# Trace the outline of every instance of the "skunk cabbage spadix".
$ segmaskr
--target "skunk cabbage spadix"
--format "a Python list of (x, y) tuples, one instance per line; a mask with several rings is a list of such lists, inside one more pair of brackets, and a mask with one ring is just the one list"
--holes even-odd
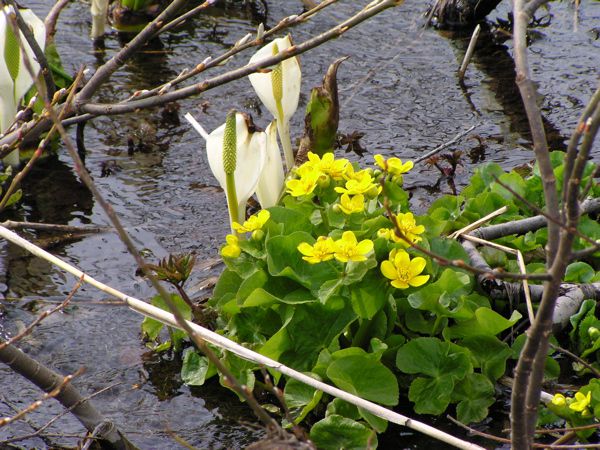
[[(7, 15), (14, 14), (13, 6), (6, 6), (0, 10), (0, 133), (5, 132), (14, 120), (19, 105), (23, 97), (35, 82), (24, 62), (26, 57), (35, 75), (39, 74), (40, 67), (34, 56), (33, 51), (20, 31), (18, 39), (14, 32)], [(24, 20), (32, 30), (35, 39), (41, 48), (45, 47), (46, 30), (43, 22), (30, 9), (20, 9), (19, 11)], [(16, 150), (3, 159), (6, 164), (17, 166), (19, 162), (18, 150)]]
[[(293, 57), (285, 60), (272, 67), (270, 73), (256, 73), (249, 75), (249, 79), (259, 98), (276, 119), (279, 134), (283, 147), (288, 171), (293, 166), (294, 160), (289, 130), (289, 120), (297, 109), (299, 98), (301, 79), (301, 72), (298, 57)], [(277, 39), (259, 49), (250, 60), (251, 64), (279, 53), (292, 46), (290, 35)]]
[(284, 175), (282, 161), (279, 147), (277, 143), (277, 125), (275, 120), (266, 128), (266, 158), (263, 170), (258, 184), (256, 190), (257, 198), (263, 209), (276, 205), (279, 199), (283, 187), (284, 179)]
[(206, 137), (207, 156), (210, 168), (222, 187), (226, 192), (231, 223), (236, 222), (240, 223), (244, 221), (247, 201), (255, 191), (266, 160), (266, 134), (262, 132), (250, 132), (247, 119), (242, 113), (230, 112), (226, 123), (216, 129)]

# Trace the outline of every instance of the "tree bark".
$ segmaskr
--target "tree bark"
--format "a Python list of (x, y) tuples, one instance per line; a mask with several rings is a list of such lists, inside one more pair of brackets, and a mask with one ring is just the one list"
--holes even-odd
[[(69, 383), (64, 386), (55, 398), (77, 418), (89, 432), (100, 438), (106, 448), (121, 450), (131, 450), (135, 448), (120, 432), (113, 423), (99, 413), (89, 400), (84, 399), (74, 386)], [(6, 364), (15, 372), (21, 375), (47, 393), (52, 391), (63, 382), (64, 377), (43, 365), (27, 355), (15, 346), (9, 344), (0, 349), (0, 361)]]

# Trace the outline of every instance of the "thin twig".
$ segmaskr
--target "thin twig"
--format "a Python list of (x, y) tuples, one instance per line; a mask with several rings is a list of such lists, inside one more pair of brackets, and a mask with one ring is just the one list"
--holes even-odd
[(20, 332), (8, 340), (0, 343), (0, 351), (9, 345), (13, 344), (31, 333), (34, 328), (46, 318), (51, 315), (65, 308), (69, 304), (72, 299), (74, 295), (81, 286), (82, 280), (80, 279), (75, 285), (64, 300), (58, 305), (52, 309), (47, 311), (42, 312), (33, 322), (26, 327)]
[(16, 442), (33, 438), (40, 435), (46, 429), (50, 426), (55, 422), (65, 415), (69, 413), (75, 408), (80, 405), (84, 402), (88, 401), (97, 396), (121, 384), (121, 382), (117, 382), (105, 387), (81, 399), (72, 406), (66, 409), (60, 413), (55, 416), (50, 420), (39, 428), (37, 428), (35, 432), (27, 435), (22, 435), (7, 439), (2, 441), (4, 443)]
[(62, 11), (68, 4), (71, 0), (58, 0), (51, 9), (47, 15), (44, 21), (45, 26), (46, 30), (46, 45), (54, 40), (54, 36), (56, 32), (56, 24), (60, 15)]
[(480, 34), (481, 27), (478, 23), (474, 30), (468, 46), (467, 50), (465, 54), (461, 65), (458, 72), (458, 78), (461, 83), (464, 81), (464, 77), (468, 66), (473, 55), (479, 34)]
[[(30, 171), (36, 162), (41, 156), (44, 150), (54, 135), (56, 128), (52, 126), (46, 137), (39, 142), (37, 147), (32, 156), (23, 169), (13, 178), (0, 203), (0, 212), (5, 208), (8, 201), (12, 195), (17, 189), (22, 181)], [(72, 84), (69, 93), (65, 102), (65, 106), (61, 111), (59, 118), (62, 119), (69, 107), (72, 101), (83, 76), (83, 70), (80, 70)], [(49, 107), (53, 107), (54, 99), (53, 100)]]
[(153, 97), (116, 104), (104, 104), (86, 103), (88, 99), (82, 95), (77, 98), (75, 102), (79, 112), (84, 112), (96, 115), (116, 115), (134, 111), (141, 108), (154, 107), (203, 93), (208, 90), (247, 76), (262, 69), (270, 67), (282, 61), (306, 52), (342, 35), (354, 27), (384, 10), (401, 4), (403, 0), (382, 0), (377, 3), (363, 8), (360, 12), (325, 32), (300, 44), (292, 46), (276, 55), (267, 57), (255, 63), (244, 66), (187, 87), (182, 88)]
[(0, 428), (13, 422), (19, 419), (40, 407), (44, 401), (56, 397), (60, 394), (67, 384), (75, 377), (80, 375), (85, 371), (81, 368), (74, 373), (70, 375), (65, 376), (59, 384), (53, 389), (51, 391), (44, 394), (41, 399), (34, 402), (29, 405), (25, 408), (19, 411), (18, 413), (11, 417), (0, 418)]
[(174, 0), (164, 10), (125, 46), (107, 62), (98, 69), (77, 95), (74, 101), (75, 108), (79, 109), (81, 105), (87, 102), (101, 85), (110, 78), (113, 73), (144, 45), (149, 41), (154, 34), (164, 26), (165, 22), (169, 20), (187, 0)]
[[(498, 442), (506, 443), (510, 444), (511, 440), (509, 439), (482, 432), (466, 425), (449, 415), (445, 416), (455, 424), (464, 429), (475, 435), (479, 436)], [(530, 447), (537, 448), (566, 449), (594, 448), (600, 448), (600, 444), (584, 444), (562, 445), (532, 443)]]
[(59, 224), (55, 224), (31, 222), (21, 222), (8, 220), (0, 223), (3, 226), (9, 229), (16, 230), (23, 230), (27, 229), (68, 233), (100, 233), (110, 231), (113, 229), (107, 226), (78, 226)]
[(427, 153), (415, 159), (414, 162), (416, 164), (429, 158), (439, 152), (459, 141), (461, 139), (466, 135), (475, 129), (483, 124), (483, 122), (479, 122), (479, 123), (472, 126), (468, 129), (459, 133), (453, 138), (447, 142), (444, 143)]
[(557, 351), (566, 355), (578, 363), (586, 367), (593, 373), (595, 377), (600, 378), (600, 371), (594, 367), (586, 361), (577, 355), (573, 353), (568, 350), (556, 345), (550, 343), (550, 347)]

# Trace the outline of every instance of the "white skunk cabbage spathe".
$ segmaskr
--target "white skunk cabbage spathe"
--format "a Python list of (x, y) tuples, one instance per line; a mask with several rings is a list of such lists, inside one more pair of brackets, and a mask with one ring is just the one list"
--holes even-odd
[(104, 36), (105, 31), (105, 27), (107, 19), (107, 13), (109, 0), (92, 0), (90, 10), (92, 18), (92, 24), (91, 35), (92, 39), (97, 39)]
[(226, 122), (208, 135), (190, 114), (184, 116), (206, 140), (207, 156), (211, 170), (226, 193), (231, 225), (234, 222), (243, 223), (245, 219), (245, 213), (247, 201), (254, 193), (258, 184), (266, 159), (266, 134), (262, 132), (250, 132), (247, 120), (243, 114), (232, 111), (227, 116)]
[(275, 120), (266, 128), (266, 158), (263, 170), (258, 184), (256, 190), (257, 198), (263, 209), (276, 205), (279, 199), (283, 187), (284, 179), (284, 174), (282, 161), (279, 147), (277, 143), (277, 125)]
[[(269, 73), (256, 73), (249, 75), (250, 82), (262, 102), (277, 120), (277, 127), (284, 151), (286, 163), (288, 170), (292, 168), (294, 160), (289, 130), (289, 121), (298, 107), (301, 79), (301, 72), (298, 57), (291, 57), (272, 67)], [(279, 53), (292, 46), (290, 35), (274, 40), (257, 51), (250, 60), (250, 64), (255, 63), (261, 60)]]
[[(39, 73), (40, 67), (34, 56), (33, 52), (23, 35), (19, 31), (19, 39), (14, 33), (8, 17), (9, 14), (14, 14), (13, 6), (6, 6), (0, 10), (0, 133), (4, 133), (13, 122), (23, 97), (35, 82), (24, 62), (26, 58), (35, 76)], [(19, 11), (24, 20), (32, 30), (35, 39), (40, 47), (44, 50), (46, 34), (44, 23), (30, 9), (20, 9)], [(4, 163), (14, 166), (19, 166), (19, 152), (15, 150), (4, 158)]]

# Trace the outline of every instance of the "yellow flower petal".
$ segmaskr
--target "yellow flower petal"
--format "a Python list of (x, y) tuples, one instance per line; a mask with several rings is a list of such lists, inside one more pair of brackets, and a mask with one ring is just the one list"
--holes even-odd
[(396, 268), (393, 263), (388, 260), (384, 260), (386, 261), (383, 261), (380, 268), (383, 275), (387, 278), (391, 280), (393, 280), (397, 277), (397, 273)]
[(388, 261), (383, 261), (380, 267), (381, 273), (387, 278), (391, 280), (392, 286), (401, 289), (405, 289), (410, 286), (417, 287), (426, 283), (430, 277), (429, 275), (420, 275), (426, 264), (426, 260), (421, 257), (417, 257), (411, 260), (409, 254), (403, 249), (395, 249), (390, 252)]

